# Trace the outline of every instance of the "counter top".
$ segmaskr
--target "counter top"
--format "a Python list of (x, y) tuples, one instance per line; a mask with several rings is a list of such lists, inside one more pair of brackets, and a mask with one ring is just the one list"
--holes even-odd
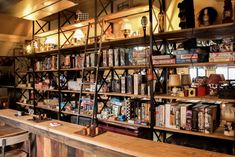
[[(68, 145), (72, 145), (74, 147), (97, 147), (114, 151), (122, 153), (128, 155), (132, 156), (147, 157), (173, 157), (171, 156), (178, 157), (229, 157), (230, 155), (212, 152), (198, 149), (180, 146), (147, 140), (128, 136), (110, 132), (105, 133), (95, 137), (87, 137), (80, 135), (74, 133), (82, 129), (82, 126), (61, 121), (55, 120), (51, 120), (38, 123), (33, 122), (27, 119), (32, 119), (32, 116), (23, 116), (19, 117), (15, 116), (16, 110), (6, 109), (2, 109), (4, 110), (0, 110), (0, 120), (5, 122), (7, 124), (15, 126), (25, 130), (30, 131), (33, 133), (54, 139)], [(50, 126), (50, 122), (58, 122), (63, 125), (55, 127)]]

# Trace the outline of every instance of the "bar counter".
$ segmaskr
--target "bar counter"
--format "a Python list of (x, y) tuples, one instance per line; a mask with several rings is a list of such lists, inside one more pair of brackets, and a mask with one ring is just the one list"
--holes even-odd
[[(95, 137), (88, 137), (76, 134), (74, 133), (81, 130), (82, 126), (61, 121), (55, 120), (50, 120), (38, 123), (28, 120), (33, 118), (30, 116), (15, 116), (17, 110), (5, 109), (0, 111), (0, 121), (2, 121), (9, 125), (20, 128), (24, 130), (29, 131), (36, 135), (37, 139), (37, 157), (55, 157), (53, 156), (64, 157), (68, 156), (70, 157), (76, 156), (83, 157), (89, 157), (93, 156), (100, 157), (127, 157), (131, 156), (146, 157), (201, 157), (229, 157), (230, 155), (212, 152), (198, 149), (185, 147), (142, 139), (119, 134), (110, 132), (105, 133)], [(58, 122), (62, 124), (61, 126), (52, 127), (50, 124), (52, 122)], [(71, 148), (76, 149), (76, 151), (71, 151)], [(66, 147), (70, 147), (70, 149), (65, 150)], [(40, 141), (43, 143), (41, 145)]]

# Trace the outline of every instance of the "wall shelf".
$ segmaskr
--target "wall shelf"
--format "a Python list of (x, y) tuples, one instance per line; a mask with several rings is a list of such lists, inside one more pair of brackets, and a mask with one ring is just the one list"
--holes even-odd
[(208, 96), (200, 97), (196, 96), (198, 97), (182, 97), (167, 95), (163, 95), (163, 94), (161, 95), (157, 95), (153, 97), (156, 99), (170, 99), (185, 100), (193, 100), (204, 101), (213, 102), (211, 103), (219, 102), (226, 103), (230, 102), (234, 103), (235, 101), (235, 99), (221, 99), (217, 97)]
[(200, 132), (196, 132), (184, 130), (180, 130), (174, 129), (163, 127), (159, 127), (155, 126), (154, 129), (162, 131), (172, 132), (176, 133), (180, 133), (192, 135), (201, 136), (213, 138), (226, 140), (233, 141), (234, 141), (234, 135), (233, 137), (227, 136), (225, 136), (223, 132), (223, 128), (221, 127), (217, 128), (214, 133), (208, 134)]

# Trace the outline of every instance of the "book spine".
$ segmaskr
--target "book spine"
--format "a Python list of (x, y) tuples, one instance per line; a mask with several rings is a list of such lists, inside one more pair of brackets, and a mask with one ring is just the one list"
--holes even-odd
[(198, 112), (196, 108), (192, 110), (192, 131), (198, 131)]
[(216, 57), (234, 57), (235, 56), (235, 52), (220, 52), (216, 53), (209, 53), (209, 57), (211, 58)]
[(208, 106), (206, 109), (205, 107), (205, 133), (210, 134), (208, 133), (212, 133), (212, 119), (211, 110)]
[(120, 54), (120, 64), (121, 66), (125, 66), (126, 64), (126, 52), (124, 48), (120, 48), (119, 50)]
[(124, 76), (122, 77), (121, 78), (121, 93), (126, 93), (126, 77)]
[(192, 110), (187, 110), (186, 113), (186, 125), (185, 129), (191, 131), (192, 129)]
[(113, 55), (113, 49), (109, 49), (108, 52), (108, 65), (112, 67), (113, 65), (114, 67), (113, 61), (114, 63), (113, 58), (114, 58)]
[(132, 75), (128, 75), (127, 78), (127, 93), (129, 94), (133, 94), (134, 87), (133, 86), (133, 76)]
[(176, 118), (176, 128), (179, 129), (180, 129), (180, 108), (178, 105), (175, 112), (175, 118), (176, 116), (175, 120)]
[(198, 62), (198, 59), (176, 59), (176, 63), (179, 63), (177, 64), (182, 63), (193, 63)]
[(170, 118), (171, 106), (170, 104), (165, 104), (165, 127), (170, 128), (171, 128), (170, 122)]
[(154, 59), (152, 60), (153, 64), (157, 65), (158, 64), (175, 64), (176, 62), (175, 58), (171, 59), (166, 59), (158, 60)]
[(185, 130), (186, 126), (186, 115), (187, 107), (185, 106), (181, 106), (180, 109), (180, 128), (183, 130)]
[(115, 66), (119, 66), (120, 65), (119, 62), (119, 49), (117, 48), (115, 49), (114, 50), (114, 64)]
[(172, 55), (159, 55), (155, 56), (152, 56), (152, 59), (155, 60), (167, 59), (171, 59), (172, 57)]
[(139, 74), (134, 74), (134, 94), (137, 95), (140, 93), (140, 90), (141, 86), (140, 88), (141, 84), (141, 75)]
[(103, 67), (107, 67), (108, 65), (108, 61), (107, 50), (103, 50)]
[(198, 116), (198, 131), (200, 132), (204, 132), (205, 130), (205, 115), (204, 108), (200, 108), (202, 109), (199, 109)]
[(198, 59), (198, 54), (182, 54), (180, 55), (176, 55), (176, 59), (178, 60), (183, 59)]

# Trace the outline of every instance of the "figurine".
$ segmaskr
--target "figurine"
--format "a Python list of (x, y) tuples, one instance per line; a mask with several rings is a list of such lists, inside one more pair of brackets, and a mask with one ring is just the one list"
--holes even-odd
[(232, 4), (231, 0), (226, 0), (224, 1), (224, 5), (223, 18), (222, 23), (229, 23), (233, 22), (232, 15), (233, 17), (233, 11)]
[(215, 21), (217, 17), (217, 12), (214, 8), (210, 7), (207, 7), (203, 9), (199, 12), (198, 22), (199, 20), (199, 26), (207, 26), (212, 25)]

